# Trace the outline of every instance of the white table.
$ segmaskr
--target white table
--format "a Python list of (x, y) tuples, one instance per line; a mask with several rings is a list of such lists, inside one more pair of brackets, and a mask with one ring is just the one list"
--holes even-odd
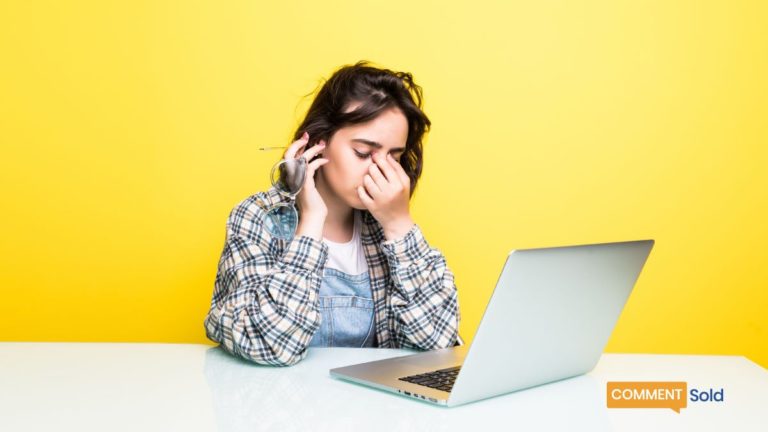
[[(456, 430), (478, 432), (488, 430), (696, 430), (768, 430), (768, 371), (743, 357), (729, 356), (622, 354), (604, 354), (598, 365), (590, 374), (453, 408), (441, 407), (329, 377), (329, 368), (408, 354), (410, 350), (335, 348), (313, 348), (304, 361), (287, 368), (259, 366), (234, 358), (216, 346), (182, 344), (88, 343), (0, 343), (0, 431), (252, 431), (267, 430), (337, 431), (352, 430)], [(725, 388), (725, 403), (690, 403), (679, 415), (668, 409), (606, 409), (606, 381), (687, 381), (690, 387)]]

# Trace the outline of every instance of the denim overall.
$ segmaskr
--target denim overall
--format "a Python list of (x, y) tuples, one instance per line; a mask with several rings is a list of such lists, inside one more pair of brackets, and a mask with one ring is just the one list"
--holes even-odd
[(333, 268), (324, 268), (323, 277), (319, 292), (319, 310), (321, 314), (321, 323), (309, 344), (310, 347), (374, 347), (375, 334), (374, 327), (374, 309), (369, 275), (367, 271), (358, 275), (351, 275)]

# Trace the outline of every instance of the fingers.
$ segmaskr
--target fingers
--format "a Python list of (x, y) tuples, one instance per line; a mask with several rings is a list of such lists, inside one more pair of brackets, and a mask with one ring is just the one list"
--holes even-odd
[(400, 183), (400, 180), (390, 163), (388, 158), (384, 157), (377, 153), (374, 153), (374, 161), (389, 182)]
[(325, 142), (321, 140), (320, 142), (319, 142), (315, 145), (301, 153), (301, 156), (303, 156), (308, 160), (306, 161), (311, 161), (316, 155), (324, 150), (325, 146)]
[(390, 154), (386, 157), (388, 157), (392, 166), (394, 170), (397, 174), (401, 181), (403, 185), (409, 188), (410, 186), (410, 178), (400, 163)]
[(369, 167), (370, 174), (383, 191), (388, 183), (403, 189), (410, 189), (410, 178), (400, 164), (389, 154), (385, 156), (374, 154), (374, 159), (375, 165)]
[(382, 188), (378, 185), (376, 183), (370, 175), (365, 175), (363, 181), (365, 189), (372, 198), (376, 198), (382, 194)]
[(381, 171), (376, 164), (372, 164), (369, 168), (369, 173), (366, 177), (370, 176), (381, 191), (388, 187), (388, 180), (384, 176)]
[(302, 137), (292, 143), (288, 148), (284, 154), (283, 159), (291, 159), (295, 158), (297, 153), (300, 148), (306, 145), (309, 139), (309, 134), (305, 131)]
[(305, 181), (310, 181), (310, 179), (314, 180), (314, 174), (317, 169), (321, 166), (328, 162), (330, 160), (323, 158), (319, 158), (315, 160), (308, 164), (307, 169), (307, 180)]
[(366, 208), (370, 208), (373, 204), (374, 203), (373, 198), (369, 196), (362, 185), (357, 188), (358, 195), (363, 203), (366, 207)]

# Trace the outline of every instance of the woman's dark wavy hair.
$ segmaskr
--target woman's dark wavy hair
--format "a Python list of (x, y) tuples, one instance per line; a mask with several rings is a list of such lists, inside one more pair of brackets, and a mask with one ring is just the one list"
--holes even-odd
[[(412, 196), (422, 171), (423, 163), (422, 137), (429, 130), (431, 123), (422, 110), (422, 88), (414, 83), (411, 73), (394, 71), (375, 67), (367, 60), (360, 60), (356, 64), (342, 66), (325, 82), (313, 101), (303, 121), (295, 132), (293, 140), (299, 140), (305, 131), (309, 134), (307, 149), (324, 139), (328, 143), (337, 130), (346, 126), (370, 121), (384, 111), (396, 106), (405, 115), (408, 125), (408, 137), (400, 162), (410, 180), (410, 195)], [(362, 103), (355, 110), (345, 113), (345, 109), (351, 103)]]

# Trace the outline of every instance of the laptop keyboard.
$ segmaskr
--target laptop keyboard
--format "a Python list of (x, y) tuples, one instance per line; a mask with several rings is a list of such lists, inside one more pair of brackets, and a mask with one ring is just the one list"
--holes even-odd
[(457, 376), (460, 370), (461, 366), (457, 366), (455, 367), (448, 368), (420, 374), (407, 376), (399, 378), (400, 380), (440, 390), (450, 392)]

